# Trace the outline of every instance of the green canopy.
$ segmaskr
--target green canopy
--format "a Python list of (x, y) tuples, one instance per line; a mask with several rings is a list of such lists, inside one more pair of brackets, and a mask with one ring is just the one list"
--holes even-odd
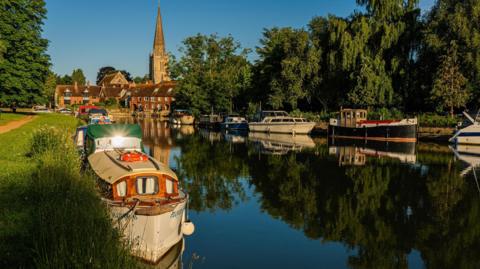
[(136, 124), (110, 124), (100, 125), (94, 124), (96, 125), (89, 125), (87, 128), (87, 136), (91, 139), (95, 139), (107, 137), (113, 137), (117, 136), (128, 137), (134, 137), (142, 139), (142, 131), (140, 126)]

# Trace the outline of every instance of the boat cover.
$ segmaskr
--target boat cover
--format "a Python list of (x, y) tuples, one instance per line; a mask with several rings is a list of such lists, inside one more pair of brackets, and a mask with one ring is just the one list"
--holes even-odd
[(89, 125), (87, 129), (87, 136), (92, 139), (96, 139), (106, 137), (114, 137), (118, 136), (127, 137), (134, 137), (142, 139), (142, 131), (140, 126), (136, 124), (110, 124), (108, 125)]
[(179, 181), (175, 173), (166, 165), (152, 158), (147, 161), (124, 162), (120, 160), (120, 156), (126, 152), (118, 150), (114, 150), (110, 151), (105, 151), (94, 153), (88, 157), (88, 161), (92, 170), (94, 171), (96, 175), (110, 184), (112, 184), (124, 177), (134, 175), (141, 173), (150, 173), (148, 172), (161, 173), (167, 175), (177, 181)]

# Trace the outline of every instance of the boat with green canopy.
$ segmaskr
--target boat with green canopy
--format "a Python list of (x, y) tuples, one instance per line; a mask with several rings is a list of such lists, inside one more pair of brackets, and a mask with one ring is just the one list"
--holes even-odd
[(86, 159), (88, 167), (94, 172), (97, 178), (97, 185), (103, 200), (108, 204), (112, 217), (122, 230), (131, 243), (133, 254), (143, 259), (153, 262), (158, 261), (168, 250), (182, 239), (184, 234), (189, 236), (194, 230), (194, 226), (188, 220), (186, 211), (187, 207), (188, 195), (179, 188), (178, 179), (175, 173), (166, 165), (149, 156), (143, 152), (142, 137), (142, 131), (139, 125), (131, 124), (113, 124), (109, 125), (91, 125), (77, 129), (77, 137), (84, 137), (85, 142), (82, 146), (88, 157)]

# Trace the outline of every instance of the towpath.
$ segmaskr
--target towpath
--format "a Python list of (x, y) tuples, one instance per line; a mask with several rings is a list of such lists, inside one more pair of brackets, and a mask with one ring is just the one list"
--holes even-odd
[(2, 134), (12, 130), (20, 127), (34, 119), (34, 116), (26, 116), (25, 118), (18, 120), (9, 122), (5, 125), (0, 126), (0, 134)]

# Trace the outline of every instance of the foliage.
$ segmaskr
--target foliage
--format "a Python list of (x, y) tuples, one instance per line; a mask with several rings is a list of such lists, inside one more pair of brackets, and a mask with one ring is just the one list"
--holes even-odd
[(149, 75), (144, 75), (143, 77), (137, 76), (133, 78), (133, 81), (137, 84), (142, 84), (146, 83), (150, 80)]
[[(1, 203), (0, 216), (3, 221), (0, 224), (0, 253), (2, 267), (27, 268), (66, 268), (77, 267), (108, 268), (132, 268), (138, 265), (129, 255), (128, 248), (122, 241), (119, 232), (113, 228), (105, 206), (96, 193), (92, 178), (88, 175), (82, 175), (80, 171), (80, 159), (71, 139), (71, 135), (77, 123), (76, 119), (68, 116), (51, 114), (38, 116), (34, 121), (1, 136), (0, 143), (0, 151), (15, 152), (14, 154), (1, 154), (0, 161), (3, 168), (0, 174), (0, 199)], [(36, 154), (27, 156), (28, 151)], [(34, 130), (33, 135), (27, 135)], [(45, 123), (51, 126), (46, 128)], [(35, 140), (40, 138), (41, 142)]]
[(77, 83), (79, 85), (85, 85), (86, 83), (86, 79), (82, 69), (74, 69), (71, 76), (73, 83)]
[(54, 73), (50, 71), (45, 81), (43, 91), (43, 95), (45, 98), (50, 104), (55, 103), (54, 96), (55, 98), (55, 91), (57, 83), (57, 77)]
[(67, 75), (62, 76), (58, 75), (56, 77), (56, 84), (59, 85), (71, 85), (73, 84), (73, 80), (71, 76), (66, 74)]
[(469, 92), (465, 89), (466, 79), (459, 70), (459, 68), (455, 43), (452, 43), (452, 47), (448, 50), (448, 54), (442, 57), (441, 65), (436, 74), (431, 94), (432, 101), (436, 102), (439, 110), (444, 107), (448, 108), (451, 116), (453, 116), (454, 108), (466, 107), (465, 106), (470, 96)]
[(198, 35), (186, 38), (183, 42), (183, 46), (180, 50), (182, 55), (178, 62), (175, 58), (171, 58), (170, 71), (172, 78), (178, 79), (177, 89), (176, 104), (179, 107), (189, 107), (197, 115), (203, 113), (210, 113), (212, 109), (215, 111), (230, 111), (239, 106), (238, 101), (242, 94), (250, 85), (251, 69), (247, 60), (248, 50), (241, 48), (240, 44), (231, 37), (219, 37), (216, 35), (207, 36), (199, 34)]
[(456, 125), (460, 122), (461, 122), (461, 118), (455, 117), (449, 117), (445, 115), (439, 115), (432, 113), (425, 113), (418, 115), (418, 120), (419, 126), (424, 127), (448, 127), (452, 128), (457, 126)]
[(290, 28), (274, 28), (264, 31), (263, 37), (260, 41), (261, 47), (257, 48), (257, 53), (259, 58), (255, 67), (255, 79), (258, 95), (255, 96), (257, 101), (259, 96), (264, 100), (266, 104), (275, 109), (283, 108), (287, 106), (293, 109), (297, 108), (298, 100), (306, 98), (310, 88), (315, 87), (318, 82), (315, 75), (319, 70), (320, 49), (314, 47), (309, 38), (308, 32), (304, 30), (297, 30)]
[(3, 61), (0, 62), (0, 102), (9, 104), (14, 102), (21, 106), (25, 106), (43, 102), (43, 94), (44, 83), (49, 71), (50, 59), (46, 52), (48, 44), (47, 40), (41, 37), (43, 21), (46, 16), (45, 2), (43, 0), (35, 1), (13, 0), (0, 1), (0, 36), (2, 40)]

